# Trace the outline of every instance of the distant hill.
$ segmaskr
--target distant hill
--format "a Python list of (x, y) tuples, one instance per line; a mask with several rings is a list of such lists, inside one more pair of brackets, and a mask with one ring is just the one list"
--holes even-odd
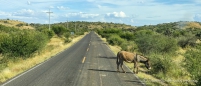
[(121, 29), (134, 29), (137, 27), (133, 26), (119, 23), (105, 22), (93, 22), (79, 21), (69, 21), (71, 22), (66, 23), (68, 22), (63, 22), (52, 24), (55, 25), (63, 25), (64, 26), (73, 29), (71, 28), (75, 28), (75, 25), (78, 30), (80, 28), (85, 29), (91, 29), (89, 30), (96, 29), (110, 29), (114, 28)]
[(163, 23), (162, 24), (152, 25), (147, 25), (136, 27), (138, 28), (142, 28), (140, 29), (144, 28), (145, 30), (145, 28), (150, 29), (154, 29), (152, 30), (157, 29), (164, 29), (162, 30), (167, 29), (201, 29), (201, 22), (197, 22), (183, 21), (179, 21), (177, 22)]
[(4, 25), (5, 26), (18, 28), (23, 29), (33, 29), (35, 28), (31, 26), (27, 23), (21, 21), (15, 20), (4, 19), (0, 19), (0, 25)]
[[(197, 22), (181, 21), (175, 22), (165, 23), (154, 25), (147, 25), (135, 27), (135, 26), (128, 25), (119, 23), (105, 22), (94, 22), (78, 21), (69, 21), (71, 22), (66, 23), (68, 22), (63, 22), (51, 24), (54, 25), (61, 25), (67, 28), (68, 27), (70, 29), (74, 29), (76, 27), (78, 29), (87, 29), (91, 30), (96, 29), (109, 29), (114, 28), (128, 30), (133, 30), (137, 28), (146, 28), (153, 29), (158, 28), (162, 29), (166, 28), (167, 30), (167, 28), (176, 29), (201, 29), (201, 22)], [(32, 24), (34, 23), (28, 24), (28, 23), (16, 20), (2, 19), (0, 19), (0, 24), (3, 25), (7, 26), (12, 27), (23, 29), (35, 29), (36, 26), (36, 29), (38, 24)], [(39, 26), (49, 26), (46, 24), (39, 24)]]

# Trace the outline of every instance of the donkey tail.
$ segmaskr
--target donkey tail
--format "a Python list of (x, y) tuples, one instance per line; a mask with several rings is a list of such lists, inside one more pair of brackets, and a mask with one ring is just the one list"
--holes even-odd
[(120, 54), (119, 56), (120, 51), (119, 53), (118, 51), (117, 56), (116, 64), (119, 64), (119, 60)]

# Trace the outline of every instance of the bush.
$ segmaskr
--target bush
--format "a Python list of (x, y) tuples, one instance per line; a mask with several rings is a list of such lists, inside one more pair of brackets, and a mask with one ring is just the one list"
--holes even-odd
[(103, 33), (110, 34), (120, 34), (121, 32), (121, 30), (119, 29), (107, 29), (103, 30)]
[(24, 58), (28, 57), (38, 50), (44, 47), (47, 42), (47, 36), (44, 34), (40, 32), (35, 31), (23, 30), (21, 30), (23, 31), (13, 32), (8, 35), (1, 37), (0, 42), (1, 40), (0, 45), (0, 51), (1, 51), (3, 55), (8, 55), (10, 57), (24, 57)]
[(201, 86), (201, 76), (200, 76), (197, 83), (196, 82), (196, 86)]
[(133, 52), (138, 50), (138, 46), (134, 43), (136, 42), (130, 41), (125, 41), (119, 46), (123, 49), (122, 50)]
[(49, 39), (53, 37), (54, 36), (54, 32), (52, 30), (44, 29), (42, 32), (47, 35)]
[(15, 26), (21, 27), (25, 24), (22, 23), (20, 23)]
[(165, 76), (166, 76), (167, 73), (172, 70), (175, 65), (172, 61), (170, 56), (158, 54), (154, 54), (156, 55), (152, 55), (151, 58), (152, 68), (151, 73), (155, 75), (156, 77), (161, 78)]
[(155, 53), (174, 53), (177, 49), (178, 48), (177, 45), (177, 41), (174, 39), (173, 38), (164, 36), (165, 35), (155, 34), (154, 32), (148, 31), (140, 31), (136, 33), (135, 36), (135, 40), (134, 40), (138, 46), (140, 52), (147, 54), (152, 53), (152, 52)]
[(65, 39), (65, 43), (68, 43), (72, 41), (69, 39), (71, 34), (69, 33), (65, 33), (64, 35)]
[(200, 52), (201, 48), (201, 44), (197, 45), (195, 50), (191, 49), (193, 50), (190, 50), (186, 51), (185, 56), (185, 60), (186, 64), (184, 66), (191, 75), (192, 79), (196, 80), (200, 79), (201, 73), (201, 65), (200, 67), (201, 63), (201, 57), (200, 59), (201, 55), (201, 50)]
[(65, 39), (66, 38), (69, 38), (71, 34), (67, 32), (67, 33), (64, 34)]
[(60, 26), (56, 25), (58, 26), (53, 26), (52, 29), (55, 33), (56, 34), (60, 37), (67, 31), (65, 27), (64, 26)]
[(124, 42), (126, 41), (123, 39), (118, 35), (112, 35), (106, 40), (110, 43), (108, 44), (115, 45), (120, 45)]
[(186, 46), (191, 46), (192, 47), (196, 46), (196, 42), (197, 38), (194, 36), (188, 36), (184, 37), (180, 37), (179, 42), (178, 40), (178, 45), (183, 48), (188, 47)]
[(130, 32), (125, 32), (127, 33), (122, 33), (120, 36), (120, 37), (125, 39), (129, 41), (134, 39), (134, 34)]
[(82, 32), (77, 32), (74, 34), (79, 35), (84, 35), (84, 31), (80, 31)]
[(45, 34), (49, 36), (48, 37), (49, 39), (53, 37), (55, 35), (54, 31), (48, 29), (48, 27), (42, 26), (43, 27), (36, 28), (36, 30)]

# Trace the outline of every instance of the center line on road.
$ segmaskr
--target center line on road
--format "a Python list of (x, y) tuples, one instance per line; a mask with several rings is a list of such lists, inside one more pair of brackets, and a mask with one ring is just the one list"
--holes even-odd
[(82, 61), (82, 63), (84, 63), (86, 58), (85, 56)]

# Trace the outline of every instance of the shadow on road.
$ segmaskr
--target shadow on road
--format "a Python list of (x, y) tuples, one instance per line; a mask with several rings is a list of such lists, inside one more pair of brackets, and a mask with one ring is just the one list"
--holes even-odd
[(98, 71), (111, 72), (116, 72), (118, 71), (107, 70), (95, 69), (87, 69), (89, 70), (94, 71)]
[(110, 59), (116, 59), (116, 57), (108, 57), (104, 56), (100, 56), (97, 58), (101, 58)]
[(135, 82), (140, 84), (142, 83), (138, 80), (123, 80), (126, 82)]
[[(121, 73), (125, 73), (123, 72), (119, 72), (111, 70), (107, 70), (97, 69), (87, 69), (93, 71), (99, 71), (108, 72), (112, 72)], [(128, 73), (129, 74), (134, 74), (131, 72), (127, 72), (124, 74)]]

